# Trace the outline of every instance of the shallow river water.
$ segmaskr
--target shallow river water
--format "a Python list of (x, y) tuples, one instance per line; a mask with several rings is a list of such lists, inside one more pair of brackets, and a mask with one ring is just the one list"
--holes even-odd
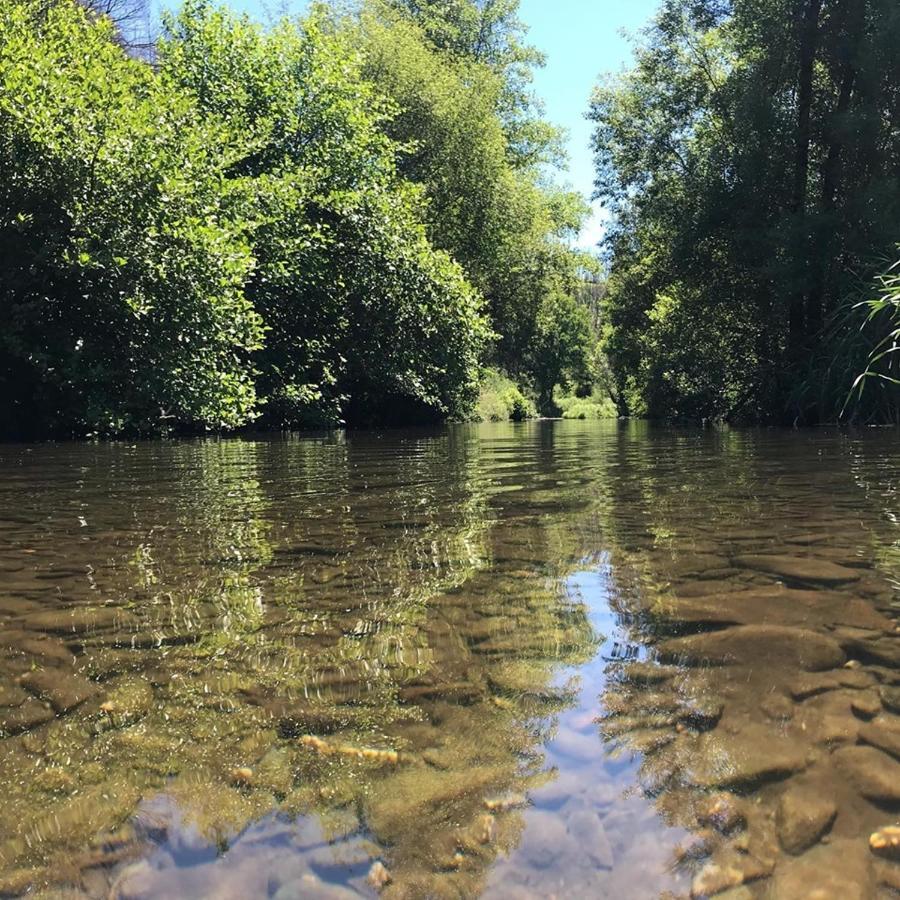
[(282, 439), (0, 446), (0, 894), (68, 898), (457, 898), (870, 898), (900, 894), (900, 735), (900, 447), (897, 431), (728, 431), (654, 428), (640, 423), (544, 422)]

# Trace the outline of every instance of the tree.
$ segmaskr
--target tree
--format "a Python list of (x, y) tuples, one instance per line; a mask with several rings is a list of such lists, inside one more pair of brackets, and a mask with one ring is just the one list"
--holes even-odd
[(44, 4), (17, 0), (0, 7), (0, 167), (6, 175), (0, 182), (0, 416), (3, 433), (113, 432), (129, 429), (158, 429), (177, 421), (197, 427), (233, 427), (251, 420), (256, 402), (249, 354), (261, 344), (262, 324), (242, 290), (253, 265), (246, 219), (234, 212), (231, 194), (222, 190), (226, 162), (216, 148), (238, 139), (220, 122), (199, 120), (191, 103), (116, 46), (112, 22), (92, 20), (74, 3)]
[[(850, 383), (835, 386), (827, 395), (815, 389), (859, 322), (841, 312), (859, 277), (866, 277), (895, 240), (900, 202), (900, 63), (894, 50), (900, 31), (895, 5), (883, 0), (736, 0), (667, 0), (637, 55), (633, 71), (597, 89), (592, 104), (598, 194), (612, 209), (616, 220), (607, 245), (613, 262), (606, 306), (611, 328), (605, 341), (623, 402), (648, 414), (811, 421), (838, 415)], [(680, 322), (677, 333), (687, 346), (660, 339), (661, 321)]]

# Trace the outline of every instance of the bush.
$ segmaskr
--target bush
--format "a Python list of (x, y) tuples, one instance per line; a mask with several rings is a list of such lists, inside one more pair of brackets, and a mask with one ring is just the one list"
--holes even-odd
[(483, 372), (478, 400), (476, 406), (476, 417), (478, 421), (523, 421), (537, 416), (534, 402), (526, 397), (515, 383), (506, 375), (495, 369), (487, 369)]
[(565, 394), (558, 388), (554, 393), (554, 403), (561, 411), (562, 419), (578, 419), (582, 420), (613, 419), (617, 417), (616, 406), (609, 397), (602, 395), (596, 387), (588, 397), (581, 397), (576, 394)]

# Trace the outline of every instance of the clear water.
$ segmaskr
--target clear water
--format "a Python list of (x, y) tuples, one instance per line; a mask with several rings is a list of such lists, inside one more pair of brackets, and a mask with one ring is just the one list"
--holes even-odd
[(637, 423), (544, 422), (312, 437), (117, 444), (0, 445), (0, 874), (0, 895), (86, 898), (616, 897), (701, 896), (731, 890), (727, 897), (889, 897), (900, 885), (900, 854), (869, 840), (900, 813), (900, 527), (898, 434), (886, 429), (862, 433), (661, 429)]

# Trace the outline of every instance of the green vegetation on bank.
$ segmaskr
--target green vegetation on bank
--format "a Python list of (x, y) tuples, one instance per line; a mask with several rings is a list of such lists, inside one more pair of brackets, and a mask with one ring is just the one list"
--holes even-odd
[(251, 424), (285, 428), (472, 416), (484, 364), (502, 367), (548, 402), (555, 383), (581, 377), (596, 340), (575, 299), (588, 261), (568, 248), (587, 207), (546, 180), (547, 167), (559, 158), (559, 134), (543, 120), (527, 85), (540, 56), (525, 43), (515, 3), (412, 4), (373, 0), (345, 13), (321, 4), (303, 18), (263, 27), (202, 0), (192, 0), (166, 20), (151, 65), (129, 54), (114, 21), (73, 0), (11, 0), (0, 8), (0, 424), (1, 436), (138, 433), (235, 428)]
[[(592, 102), (597, 192), (614, 215), (608, 246), (612, 261), (604, 309), (604, 347), (614, 373), (621, 412), (657, 417), (814, 422), (838, 418), (857, 375), (891, 346), (884, 315), (865, 325), (867, 309), (859, 302), (877, 296), (878, 279), (900, 236), (900, 10), (894, 0), (665, 0), (637, 50), (634, 69), (599, 86)], [(896, 382), (872, 378), (846, 409), (858, 421), (896, 421), (900, 404)], [(889, 358), (881, 356), (873, 365), (886, 367)]]

